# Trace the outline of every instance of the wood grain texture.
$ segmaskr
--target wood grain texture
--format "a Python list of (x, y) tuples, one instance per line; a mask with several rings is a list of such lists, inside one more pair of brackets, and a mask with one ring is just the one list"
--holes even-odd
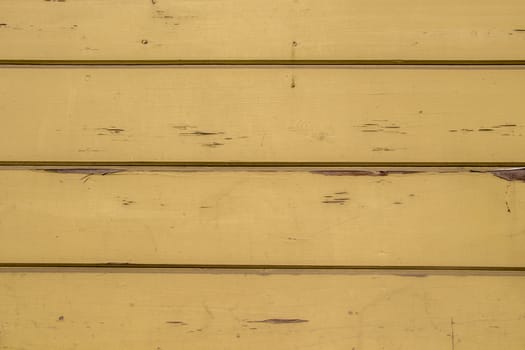
[(4, 117), (0, 134), (0, 161), (138, 161), (291, 162), (523, 162), (521, 149), (525, 149), (523, 89), (525, 82), (525, 70), (519, 67), (502, 69), (486, 68), (359, 68), (354, 66), (335, 68), (304, 67), (256, 68), (178, 68), (174, 67), (104, 68), (0, 68), (0, 80), (10, 82), (0, 86), (0, 111)]
[(98, 0), (2, 0), (0, 4), (0, 58), (5, 59), (272, 59), (516, 59), (525, 60), (523, 46), (525, 39), (525, 3), (520, 0), (480, 0), (474, 5), (469, 0), (445, 0), (437, 2), (392, 1), (388, 0), (299, 0), (199, 0), (172, 1), (160, 0), (145, 0), (141, 1), (119, 0), (108, 1)]
[(344, 170), (307, 172), (301, 171), (200, 171), (116, 172), (110, 169), (68, 169), (51, 171), (5, 170), (0, 172), (0, 263), (111, 263), (275, 265), (465, 266), (525, 267), (525, 185), (523, 171), (515, 173), (498, 173), (499, 177), (489, 173), (453, 172), (389, 173)]
[(319, 274), (262, 275), (241, 273), (204, 274), (200, 272), (109, 273), (95, 272), (76, 272), (30, 273), (2, 272), (0, 276), (1, 349), (158, 349), (266, 349), (270, 346), (275, 349), (424, 349), (435, 350), (448, 349), (481, 350), (497, 349), (522, 350), (525, 346), (525, 278), (521, 276), (430, 276), (421, 278), (389, 275)]

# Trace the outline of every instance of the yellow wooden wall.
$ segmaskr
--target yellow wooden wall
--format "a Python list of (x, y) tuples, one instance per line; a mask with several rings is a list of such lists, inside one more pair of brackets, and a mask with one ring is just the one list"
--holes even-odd
[(2, 0), (0, 12), (0, 349), (322, 349), (373, 350), (382, 349), (521, 350), (525, 348), (525, 141), (525, 2), (517, 0), (444, 1), (386, 0)]

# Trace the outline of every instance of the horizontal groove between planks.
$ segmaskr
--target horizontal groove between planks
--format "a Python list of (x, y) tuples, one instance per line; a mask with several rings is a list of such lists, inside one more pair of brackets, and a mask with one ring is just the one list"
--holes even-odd
[(340, 167), (344, 168), (363, 167), (393, 167), (397, 168), (410, 167), (420, 167), (447, 168), (454, 167), (458, 168), (469, 167), (477, 168), (479, 167), (488, 168), (486, 167), (510, 168), (525, 167), (525, 161), (519, 162), (204, 162), (200, 161), (192, 162), (175, 162), (163, 161), (159, 162), (151, 161), (131, 161), (127, 162), (123, 161), (25, 161), (0, 161), (0, 168), (27, 167), (133, 167), (146, 167), (157, 168), (176, 167), (185, 168), (192, 167), (215, 168), (240, 168), (244, 167), (263, 168), (297, 168)]
[(394, 60), (305, 60), (293, 59), (287, 60), (182, 60), (35, 60), (13, 59), (0, 59), (0, 65), (32, 66), (30, 65), (43, 66), (147, 66), (151, 65), (158, 66), (168, 66), (172, 65), (179, 66), (193, 65), (198, 66), (277, 66), (291, 66), (295, 65), (310, 66), (343, 66), (347, 65), (366, 66), (371, 66), (375, 65), (382, 66), (474, 66), (518, 66), (525, 65), (525, 60)]
[[(161, 271), (186, 272), (190, 270), (206, 273), (207, 270), (219, 273), (240, 273), (244, 274), (279, 273), (300, 273), (309, 271), (315, 273), (350, 273), (354, 272), (361, 273), (405, 274), (409, 276), (425, 277), (420, 273), (431, 274), (452, 274), (457, 273), (477, 275), (506, 273), (524, 275), (525, 267), (513, 266), (496, 267), (492, 266), (405, 266), (337, 265), (249, 265), (227, 264), (146, 264), (124, 263), (10, 263), (0, 262), (0, 273), (18, 271), (28, 272), (41, 271), (56, 271), (60, 269), (76, 272), (100, 272), (151, 271)], [(416, 274), (410, 272), (418, 272)]]

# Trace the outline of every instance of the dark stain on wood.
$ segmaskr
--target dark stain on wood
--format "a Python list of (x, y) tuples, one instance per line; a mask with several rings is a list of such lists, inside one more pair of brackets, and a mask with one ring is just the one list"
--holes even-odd
[(146, 45), (150, 42), (146, 39), (142, 39), (144, 40), (141, 40), (141, 44)]
[(271, 318), (273, 319), (255, 320), (246, 321), (249, 323), (259, 323), (278, 324), (288, 324), (305, 323), (310, 321), (303, 319), (289, 319)]
[(187, 325), (187, 323), (180, 321), (166, 321), (167, 324), (171, 324), (185, 326)]
[(479, 128), (478, 131), (495, 131), (491, 128)]
[(514, 32), (525, 32), (525, 29), (514, 29)]
[(6, 27), (7, 25), (7, 23), (0, 23), (0, 27)]
[(64, 321), (64, 316), (62, 315), (58, 317), (58, 321)]

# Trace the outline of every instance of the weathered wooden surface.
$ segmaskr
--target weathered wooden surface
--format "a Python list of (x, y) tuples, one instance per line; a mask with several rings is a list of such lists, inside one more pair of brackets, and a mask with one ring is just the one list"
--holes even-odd
[(0, 86), (0, 111), (4, 117), (0, 131), (0, 161), (145, 161), (358, 162), (523, 162), (521, 149), (525, 149), (523, 89), (525, 82), (525, 69), (515, 68), (366, 68), (351, 67), (329, 68), (310, 67), (240, 68), (188, 68), (162, 67), (85, 68), (0, 68), (0, 80), (10, 82)]
[(136, 1), (122, 0), (103, 1), (99, 0), (1, 0), (0, 5), (0, 59), (258, 59), (520, 59), (525, 59), (524, 45), (525, 41), (525, 3), (520, 0), (481, 0), (474, 2), (466, 0), (446, 0), (431, 2), (376, 0), (250, 0), (187, 0), (183, 1), (149, 0)]
[(244, 271), (234, 272), (193, 271), (179, 272), (142, 271), (134, 272), (4, 272), (0, 273), (0, 345), (4, 350), (27, 349), (192, 349), (335, 349), (441, 349), (486, 350), (493, 349), (522, 350), (525, 346), (525, 276), (439, 276), (413, 277), (384, 274), (355, 274), (351, 273), (311, 274), (307, 271), (264, 275)]
[(442, 173), (416, 169), (422, 173), (385, 172), (368, 170), (314, 171), (283, 171), (267, 169), (249, 171), (212, 169), (199, 171), (116, 172), (110, 169), (70, 169), (49, 171), (13, 170), (0, 171), (0, 263), (131, 263), (170, 264), (316, 265), (491, 266), (525, 266), (525, 185), (523, 172), (475, 173), (442, 169)]

